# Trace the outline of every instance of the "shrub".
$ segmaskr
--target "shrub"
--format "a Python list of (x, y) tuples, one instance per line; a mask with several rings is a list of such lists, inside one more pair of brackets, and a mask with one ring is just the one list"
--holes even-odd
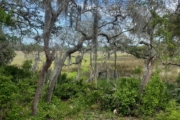
[(31, 78), (32, 74), (31, 70), (30, 72), (31, 64), (33, 62), (29, 61), (25, 61), (22, 66), (22, 68), (20, 68), (14, 65), (9, 65), (2, 67), (0, 71), (1, 73), (2, 74), (6, 76), (10, 76), (12, 77), (12, 81), (17, 83), (18, 82), (21, 80), (25, 79), (26, 78)]
[(179, 120), (180, 116), (179, 112), (180, 114), (180, 107), (177, 105), (175, 100), (171, 100), (167, 105), (166, 109), (164, 110), (166, 111), (161, 111), (160, 113), (156, 114), (156, 119), (159, 120)]
[(12, 105), (13, 101), (14, 94), (16, 94), (17, 87), (13, 84), (10, 77), (2, 76), (0, 76), (0, 109), (1, 113), (0, 114), (0, 118), (3, 118), (1, 119), (5, 118), (7, 113), (10, 109)]
[(30, 70), (32, 67), (32, 60), (25, 60), (22, 65), (23, 66), (21, 66), (23, 70), (25, 70), (30, 71)]
[(145, 92), (142, 94), (140, 112), (144, 114), (145, 115), (152, 115), (156, 113), (157, 111), (164, 110), (166, 107), (166, 105), (170, 99), (171, 98), (169, 93), (168, 93), (164, 83), (161, 81), (159, 76), (156, 72), (156, 74), (152, 76), (151, 80), (147, 85), (145, 88)]
[(112, 93), (114, 94), (104, 94), (102, 103), (101, 104), (101, 108), (107, 110), (111, 110), (112, 112), (115, 108), (117, 111), (117, 112), (124, 116), (124, 115), (128, 115), (133, 114), (134, 110), (135, 109), (138, 98), (139, 90), (138, 92), (139, 80), (134, 78), (121, 78), (121, 80), (120, 78), (116, 84), (115, 83), (113, 89), (116, 90)]
[(28, 118), (30, 114), (29, 110), (30, 104), (33, 99), (34, 94), (36, 85), (36, 77), (35, 75), (31, 77), (26, 73), (29, 72), (30, 74), (30, 70), (25, 70), (16, 66), (10, 65), (6, 66), (0, 67), (0, 111), (1, 111), (0, 115), (0, 119), (5, 119), (9, 120), (14, 119), (24, 119)]
[(140, 75), (142, 72), (142, 67), (138, 66), (137, 65), (134, 69), (134, 73), (138, 75)]
[(87, 86), (87, 84), (83, 82), (83, 80), (76, 81), (72, 78), (67, 78), (67, 75), (66, 74), (62, 74), (61, 78), (59, 78), (60, 84), (57, 85), (54, 91), (54, 95), (61, 98), (62, 100), (66, 100), (70, 98), (75, 97), (79, 94), (81, 93), (85, 93), (85, 89)]

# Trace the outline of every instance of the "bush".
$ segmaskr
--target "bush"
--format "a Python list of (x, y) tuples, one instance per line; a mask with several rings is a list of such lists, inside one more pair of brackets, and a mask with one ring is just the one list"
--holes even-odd
[(138, 66), (137, 65), (134, 69), (134, 73), (138, 75), (140, 75), (142, 72), (142, 67)]
[(145, 88), (145, 92), (142, 94), (141, 101), (140, 113), (143, 113), (145, 115), (152, 115), (156, 113), (158, 111), (163, 110), (167, 107), (166, 106), (170, 99), (171, 98), (169, 93), (168, 93), (164, 83), (161, 81), (159, 76), (156, 72), (156, 74), (152, 76), (151, 80), (147, 85)]
[(30, 70), (32, 67), (32, 60), (25, 60), (22, 65), (23, 66), (21, 66), (23, 70), (25, 70), (30, 71)]
[(12, 81), (17, 83), (18, 82), (21, 80), (28, 78), (31, 78), (32, 72), (30, 71), (31, 65), (32, 62), (30, 61), (25, 61), (22, 66), (22, 68), (20, 68), (14, 65), (8, 65), (3, 67), (2, 66), (0, 71), (1, 73), (2, 74), (6, 76), (10, 76), (12, 77)]
[(180, 116), (179, 112), (180, 114), (180, 107), (177, 105), (175, 100), (171, 100), (167, 105), (166, 109), (164, 110), (166, 111), (161, 111), (160, 113), (156, 114), (156, 119), (159, 120), (179, 120)]
[(87, 86), (87, 84), (83, 82), (83, 80), (76, 81), (72, 78), (67, 78), (67, 75), (66, 74), (62, 74), (62, 75), (59, 81), (60, 81), (60, 84), (57, 85), (54, 91), (54, 95), (61, 98), (62, 100), (66, 100), (70, 98), (78, 96), (78, 94), (85, 93), (85, 89)]
[(3, 118), (1, 119), (5, 118), (7, 113), (11, 108), (13, 102), (14, 94), (16, 94), (17, 87), (13, 84), (10, 77), (2, 76), (0, 76), (0, 109), (1, 113), (0, 114), (0, 118)]
[(31, 101), (33, 100), (34, 92), (35, 92), (36, 82), (35, 80), (37, 79), (36, 76), (31, 74), (30, 70), (19, 68), (17, 66), (10, 65), (6, 66), (0, 67), (0, 111), (1, 111), (0, 115), (0, 119), (5, 119), (9, 120), (14, 119), (24, 119), (28, 118), (30, 114), (30, 109), (29, 111)]
[(116, 90), (112, 93), (114, 94), (107, 94), (106, 92), (102, 98), (103, 99), (101, 103), (101, 108), (105, 110), (109, 110), (113, 111), (115, 108), (117, 111), (117, 112), (124, 116), (126, 115), (130, 115), (134, 114), (134, 109), (135, 111), (137, 100), (138, 102), (138, 98), (139, 90), (138, 92), (139, 84), (139, 80), (134, 78), (120, 78), (117, 83), (113, 85), (113, 90)]

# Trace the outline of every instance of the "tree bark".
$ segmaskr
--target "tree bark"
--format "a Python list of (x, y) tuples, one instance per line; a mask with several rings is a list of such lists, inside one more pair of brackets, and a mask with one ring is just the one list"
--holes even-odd
[(151, 58), (153, 59), (149, 59), (145, 60), (144, 65), (144, 73), (141, 81), (140, 88), (140, 93), (143, 93), (143, 89), (147, 84), (150, 80), (150, 78), (152, 74), (155, 64), (155, 63), (157, 59), (158, 58)]
[(70, 49), (64, 53), (64, 54), (60, 60), (59, 59), (58, 65), (54, 66), (58, 68), (56, 68), (56, 73), (53, 74), (49, 89), (48, 88), (47, 98), (47, 102), (51, 102), (52, 96), (56, 81), (57, 81), (58, 75), (59, 74), (60, 74), (65, 61), (68, 56), (77, 51), (82, 47), (83, 41), (87, 39), (92, 39), (90, 38), (82, 37), (81, 39), (75, 47)]
[(47, 96), (47, 102), (51, 102), (53, 90), (54, 90), (55, 84), (57, 80), (59, 74), (61, 74), (61, 71), (64, 63), (66, 59), (65, 55), (62, 60), (61, 58), (60, 62), (59, 60), (58, 62), (58, 66), (56, 63), (55, 69), (53, 73), (50, 81), (51, 81), (48, 91)]
[(117, 53), (115, 48), (114, 53), (114, 79), (117, 80)]
[(97, 41), (98, 29), (98, 25), (99, 17), (98, 12), (96, 9), (94, 15), (93, 32), (92, 45), (93, 49), (92, 47), (93, 53), (93, 78), (96, 84), (97, 87), (97, 71), (98, 73), (97, 68), (97, 56), (98, 58), (97, 49), (97, 43), (98, 45)]
[(76, 78), (77, 82), (78, 81), (81, 73), (81, 63), (82, 62), (78, 63), (78, 72)]
[(38, 103), (42, 92), (42, 88), (44, 81), (45, 77), (45, 73), (46, 74), (48, 69), (52, 63), (52, 61), (46, 60), (46, 62), (43, 67), (38, 81), (38, 84), (34, 98), (32, 108), (32, 114), (34, 117), (37, 113), (37, 111)]
[(67, 7), (69, 2), (70, 2), (70, 0), (62, 1), (64, 2), (60, 5), (58, 5), (58, 7), (56, 11), (52, 8), (51, 0), (47, 0), (43, 3), (45, 3), (45, 17), (44, 22), (45, 24), (43, 32), (44, 49), (45, 54), (46, 58), (46, 61), (42, 69), (39, 80), (38, 79), (38, 84), (34, 98), (33, 104), (32, 107), (32, 114), (34, 117), (37, 113), (37, 110), (38, 104), (42, 90), (43, 83), (44, 81), (45, 75), (48, 69), (51, 65), (53, 60), (54, 60), (54, 57), (55, 51), (50, 52), (52, 51), (49, 49), (49, 45), (51, 33), (53, 27), (58, 17), (63, 10)]
[(84, 54), (85, 51), (83, 51), (82, 50), (81, 55), (77, 56), (78, 58), (77, 65), (78, 63), (78, 70), (76, 78), (77, 82), (79, 80), (81, 72), (81, 67), (82, 61)]
[(91, 82), (93, 78), (93, 72), (92, 59), (92, 51), (90, 51), (90, 57), (89, 55), (90, 59), (90, 71), (89, 75), (90, 75), (87, 81), (87, 82)]

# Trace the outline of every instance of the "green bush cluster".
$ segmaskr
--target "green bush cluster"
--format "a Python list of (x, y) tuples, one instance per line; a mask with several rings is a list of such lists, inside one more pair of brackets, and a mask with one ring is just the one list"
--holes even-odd
[(116, 109), (118, 113), (119, 113), (124, 116), (127, 115), (134, 114), (134, 109), (136, 108), (136, 104), (138, 101), (138, 91), (139, 81), (138, 79), (130, 78), (120, 78), (116, 83), (108, 84), (111, 85), (111, 91), (105, 91), (103, 97), (102, 95), (101, 109), (104, 110), (110, 110), (112, 111)]
[(168, 102), (169, 102), (171, 98), (170, 91), (169, 93), (165, 85), (160, 79), (160, 78), (158, 74), (156, 74), (152, 76), (151, 80), (147, 85), (144, 90), (144, 92), (141, 97), (141, 104), (142, 104), (140, 108), (140, 112), (145, 115), (152, 115), (161, 110), (164, 110), (166, 107)]
[(77, 94), (85, 93), (85, 90), (88, 85), (89, 84), (84, 83), (83, 80), (81, 80), (77, 81), (72, 78), (67, 78), (67, 74), (61, 74), (63, 75), (59, 76), (59, 84), (57, 84), (55, 89), (54, 91), (54, 95), (58, 97), (62, 100), (67, 100), (71, 98), (76, 97), (79, 95)]
[(4, 66), (0, 68), (0, 111), (1, 111), (0, 115), (0, 119), (10, 119), (8, 120), (17, 119), (21, 120), (19, 119), (27, 118), (29, 115), (30, 110), (29, 109), (30, 103), (32, 102), (34, 93), (35, 91), (36, 84), (35, 80), (37, 79), (36, 76), (29, 75), (31, 74), (31, 71), (23, 68), (18, 68), (17, 66), (7, 65), (9, 66)]
[(135, 78), (121, 78), (117, 81), (112, 81), (108, 82), (105, 80), (99, 80), (96, 88), (93, 84), (84, 83), (81, 79), (80, 81), (76, 81), (73, 79), (67, 78), (67, 76), (66, 75), (62, 75), (61, 81), (54, 92), (54, 95), (58, 97), (62, 100), (67, 100), (75, 98), (79, 100), (83, 106), (89, 106), (96, 105), (96, 108), (98, 108), (104, 111), (111, 111), (116, 110), (120, 115), (125, 116), (129, 115), (136, 116), (146, 115), (151, 116), (155, 114), (155, 113), (165, 109), (167, 105), (166, 104), (171, 100), (171, 96), (167, 89), (165, 84), (161, 81), (159, 76), (160, 75), (156, 74), (152, 76), (151, 80), (147, 86), (145, 87), (144, 92), (143, 94), (140, 94), (139, 91), (140, 80)]
[(176, 102), (176, 100), (172, 100), (168, 102), (167, 105), (167, 106), (164, 111), (160, 111), (160, 113), (156, 114), (156, 119), (159, 120), (179, 120), (180, 116), (179, 112), (180, 114), (180, 107)]
[(31, 78), (31, 76), (32, 72), (30, 70), (32, 62), (33, 61), (26, 60), (28, 61), (24, 61), (24, 63), (23, 63), (21, 68), (18, 67), (14, 65), (8, 65), (1, 67), (0, 74), (4, 75), (5, 76), (10, 76), (12, 77), (12, 81), (17, 83), (19, 81), (27, 78)]
[[(157, 72), (151, 77), (151, 81), (145, 86), (143, 93), (140, 94), (139, 91), (140, 80), (136, 78), (120, 78), (116, 81), (98, 80), (97, 87), (93, 82), (91, 83), (84, 82), (83, 80), (76, 80), (72, 78), (68, 78), (66, 74), (59, 75), (58, 79), (53, 95), (51, 103), (47, 103), (45, 99), (46, 91), (42, 94), (38, 109), (38, 114), (35, 118), (31, 116), (31, 106), (36, 87), (37, 81), (37, 77), (36, 73), (31, 73), (31, 61), (25, 61), (21, 67), (11, 66), (4, 66), (0, 67), (0, 119), (32, 119), (37, 120), (42, 119), (62, 119), (70, 115), (78, 114), (82, 111), (85, 111), (87, 108), (92, 110), (109, 111), (113, 112), (115, 110), (117, 111), (117, 115), (124, 116), (134, 116), (138, 117), (145, 116), (153, 117), (159, 120), (164, 119), (175, 120), (180, 117), (178, 113), (180, 112), (177, 101), (178, 97), (177, 95), (172, 99), (171, 91), (174, 89), (174, 85), (172, 85), (162, 82)], [(48, 84), (44, 83), (46, 84), (43, 89), (47, 88)]]

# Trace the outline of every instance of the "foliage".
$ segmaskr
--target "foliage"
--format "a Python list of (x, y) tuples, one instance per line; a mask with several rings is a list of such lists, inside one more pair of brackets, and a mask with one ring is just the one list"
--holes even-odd
[(147, 85), (145, 88), (143, 95), (142, 93), (141, 102), (142, 102), (141, 105), (140, 112), (144, 114), (145, 115), (152, 115), (156, 113), (156, 112), (160, 110), (164, 110), (166, 107), (166, 105), (171, 98), (169, 93), (168, 93), (164, 83), (161, 81), (159, 76), (158, 73), (154, 73), (156, 74), (152, 76), (151, 80)]
[(10, 77), (2, 76), (0, 76), (0, 112), (1, 110), (0, 118), (4, 118), (6, 115), (6, 114), (9, 110), (12, 104), (13, 100), (13, 95), (17, 88), (14, 84), (13, 85)]
[(127, 50), (128, 53), (133, 55), (134, 56), (138, 58), (142, 58), (145, 59), (146, 58), (148, 54), (148, 50), (146, 46), (132, 46), (128, 47), (128, 52)]
[(32, 60), (25, 60), (22, 65), (22, 69), (25, 70), (30, 71), (30, 70), (32, 67)]
[(138, 92), (139, 80), (132, 78), (120, 78), (117, 83), (113, 85), (114, 87), (113, 89), (115, 90), (112, 95), (110, 92), (110, 94), (106, 93), (103, 97), (103, 99), (101, 103), (101, 108), (105, 110), (111, 109), (109, 110), (113, 111), (115, 108), (117, 111), (117, 112), (124, 116), (125, 115), (135, 114), (133, 113), (136, 107), (136, 104), (138, 100)]
[(136, 66), (134, 69), (134, 73), (138, 75), (140, 75), (142, 72), (142, 68), (140, 66)]
[(12, 16), (10, 12), (8, 13), (5, 12), (3, 8), (0, 7), (0, 49), (1, 47), (0, 56), (0, 66), (8, 64), (12, 61), (16, 54), (15, 53), (12, 47), (6, 37), (8, 35), (5, 35), (2, 29), (2, 24), (4, 24), (8, 26), (12, 26), (14, 24), (12, 19), (11, 18)]
[(26, 78), (31, 78), (31, 74), (32, 72), (30, 70), (32, 61), (25, 61), (22, 66), (22, 68), (18, 68), (17, 66), (13, 65), (9, 65), (2, 67), (3, 71), (2, 69), (2, 74), (6, 75), (7, 76), (12, 76), (12, 80), (13, 82), (17, 82)]
[(76, 81), (72, 78), (67, 78), (67, 74), (62, 74), (61, 78), (59, 78), (60, 80), (60, 84), (57, 85), (54, 92), (54, 95), (62, 99), (62, 100), (66, 100), (76, 96), (81, 93), (82, 93), (86, 92), (84, 91), (87, 86), (88, 85), (84, 83), (83, 80)]
[(12, 17), (12, 12), (6, 13), (4, 9), (1, 7), (0, 8), (0, 24), (2, 24), (2, 23), (6, 25), (13, 25), (14, 23), (11, 17)]
[(32, 117), (32, 119), (36, 120), (41, 119), (41, 120), (54, 119), (63, 119), (63, 118), (66, 114), (68, 111), (68, 107), (66, 106), (67, 104), (61, 101), (60, 101), (58, 97), (54, 96), (51, 103), (48, 103), (44, 101), (41, 101), (39, 107), (39, 113), (36, 117)]
[(1, 47), (0, 56), (0, 66), (8, 64), (12, 61), (16, 54), (15, 53), (12, 47), (8, 41), (6, 39), (4, 34), (0, 32), (0, 49)]
[(175, 100), (170, 100), (172, 101), (168, 101), (170, 102), (168, 103), (166, 108), (165, 111), (162, 111), (156, 115), (156, 119), (159, 120), (179, 120), (180, 116), (179, 111), (180, 113), (180, 108), (177, 104)]
[(20, 45), (22, 52), (23, 52), (27, 54), (29, 54), (37, 51), (42, 52), (43, 50), (43, 46), (42, 46), (37, 43), (33, 43), (29, 44), (21, 44), (21, 47)]
[(32, 79), (27, 79), (22, 82), (14, 83), (12, 79), (12, 77), (0, 76), (0, 112), (1, 110), (0, 118), (13, 119), (23, 119), (24, 117), (27, 118), (27, 116), (25, 116), (29, 114), (29, 106), (32, 100), (34, 94), (35, 88), (35, 81), (33, 85), (32, 84)]

